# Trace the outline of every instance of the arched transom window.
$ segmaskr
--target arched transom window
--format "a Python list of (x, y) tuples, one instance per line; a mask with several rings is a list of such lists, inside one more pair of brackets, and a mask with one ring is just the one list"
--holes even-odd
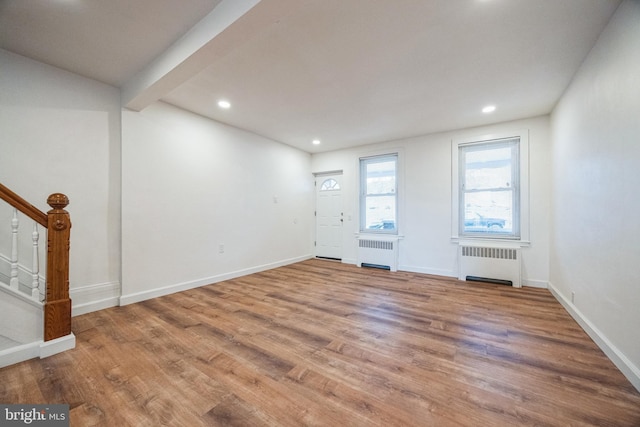
[(320, 191), (325, 191), (340, 190), (340, 188), (339, 184), (335, 179), (329, 178), (323, 182), (321, 186)]

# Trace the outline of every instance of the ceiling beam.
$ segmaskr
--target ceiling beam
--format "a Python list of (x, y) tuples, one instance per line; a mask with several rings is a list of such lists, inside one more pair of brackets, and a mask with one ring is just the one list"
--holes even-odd
[(282, 16), (288, 14), (298, 0), (222, 0), (216, 7), (187, 33), (130, 80), (122, 86), (122, 106), (136, 111), (140, 111), (200, 72), (218, 58), (223, 57), (235, 47), (260, 34), (260, 30), (272, 24)]

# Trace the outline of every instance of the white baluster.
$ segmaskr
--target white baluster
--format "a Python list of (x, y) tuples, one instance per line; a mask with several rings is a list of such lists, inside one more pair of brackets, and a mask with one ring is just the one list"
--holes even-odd
[(32, 287), (31, 285), (32, 297), (33, 299), (39, 301), (40, 297), (39, 292), (39, 256), (38, 245), (39, 239), (38, 224), (34, 221), (32, 236), (33, 248), (33, 254), (32, 277)]
[(19, 286), (18, 271), (18, 231), (19, 225), (18, 212), (15, 208), (13, 212), (13, 217), (11, 222), (12, 236), (11, 268), (10, 277), (10, 287), (18, 290)]

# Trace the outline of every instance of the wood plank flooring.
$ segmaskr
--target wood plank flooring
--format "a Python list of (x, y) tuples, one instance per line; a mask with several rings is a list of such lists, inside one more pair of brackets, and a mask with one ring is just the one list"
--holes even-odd
[(640, 426), (640, 395), (546, 290), (464, 282), (418, 274), (365, 269), (328, 261), (312, 260), (136, 304), (94, 312), (72, 319), (78, 347), (65, 353), (0, 369), (0, 403), (68, 403), (72, 426), (521, 426)]

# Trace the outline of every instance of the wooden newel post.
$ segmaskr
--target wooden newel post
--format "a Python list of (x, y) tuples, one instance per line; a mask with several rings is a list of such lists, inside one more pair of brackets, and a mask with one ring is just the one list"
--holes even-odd
[(59, 193), (54, 193), (48, 197), (47, 202), (52, 208), (48, 213), (48, 231), (47, 276), (46, 298), (44, 314), (44, 340), (47, 341), (71, 334), (71, 300), (69, 296), (69, 255), (71, 222), (69, 214), (64, 208), (70, 203), (66, 195)]

